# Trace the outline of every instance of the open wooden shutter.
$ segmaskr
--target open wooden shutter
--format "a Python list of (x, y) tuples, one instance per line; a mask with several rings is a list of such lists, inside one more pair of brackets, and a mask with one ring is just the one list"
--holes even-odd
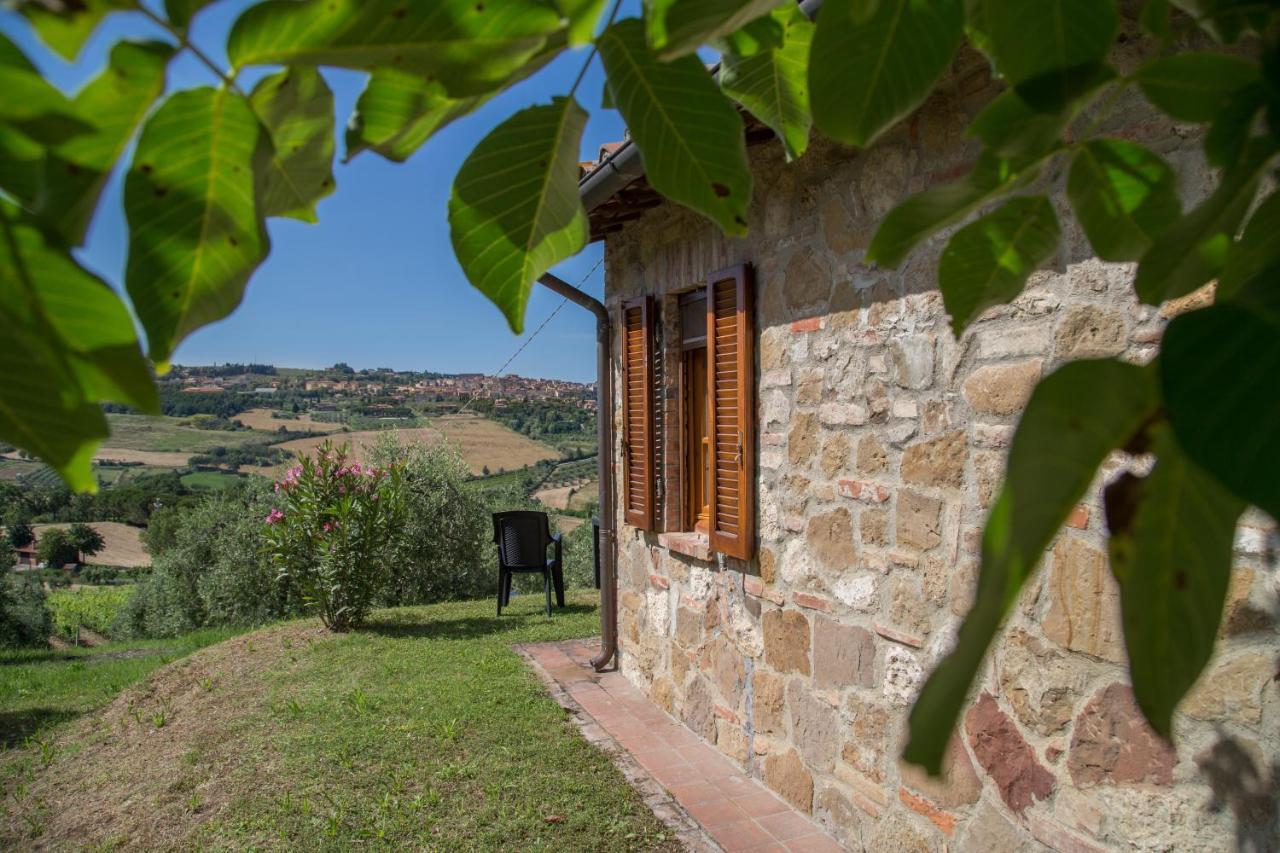
[(710, 544), (712, 550), (743, 559), (751, 559), (754, 553), (755, 515), (754, 453), (755, 447), (753, 282), (749, 265), (740, 265), (716, 273), (709, 278), (707, 285), (708, 362), (709, 428), (713, 463), (709, 486)]
[(623, 495), (626, 523), (645, 530), (654, 530), (654, 505), (653, 378), (652, 374), (653, 310), (651, 298), (646, 296), (624, 302), (622, 310), (622, 407)]

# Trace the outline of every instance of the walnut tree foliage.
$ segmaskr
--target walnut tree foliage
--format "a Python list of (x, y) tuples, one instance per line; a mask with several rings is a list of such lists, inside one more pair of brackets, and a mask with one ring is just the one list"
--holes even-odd
[[(606, 0), (268, 0), (245, 9), (226, 40), (230, 68), (220, 68), (192, 46), (186, 35), (210, 1), (9, 0), (53, 51), (71, 59), (106, 14), (131, 14), (165, 37), (117, 44), (101, 74), (72, 96), (49, 84), (15, 45), (0, 37), (0, 375), (0, 438), (43, 458), (76, 489), (93, 489), (89, 460), (108, 430), (99, 403), (111, 401), (157, 411), (155, 382), (184, 336), (233, 312), (269, 248), (267, 217), (314, 220), (317, 201), (333, 191), (334, 122), (330, 92), (318, 67), (356, 69), (370, 74), (344, 137), (348, 157), (367, 150), (397, 162), (409, 157), (438, 131), (569, 50), (602, 60), (607, 75), (606, 107), (619, 110), (641, 152), (651, 186), (736, 236), (746, 233), (752, 182), (743, 139), (743, 109), (775, 131), (788, 159), (802, 157), (812, 129), (842, 144), (867, 146), (923, 102), (966, 42), (984, 55), (1006, 87), (968, 128), (984, 149), (968, 175), (905, 200), (880, 223), (866, 262), (896, 267), (924, 240), (964, 218), (941, 254), (937, 281), (957, 335), (987, 308), (1015, 299), (1032, 271), (1057, 250), (1061, 229), (1047, 192), (1060, 188), (1099, 258), (1137, 263), (1135, 293), (1153, 306), (1217, 281), (1216, 302), (1172, 319), (1154, 361), (1140, 366), (1112, 359), (1071, 362), (1040, 381), (1016, 430), (1005, 480), (986, 525), (977, 595), (954, 649), (929, 678), (911, 714), (907, 759), (935, 770), (988, 647), (1021, 587), (1108, 454), (1119, 449), (1151, 461), (1105, 490), (1111, 564), (1122, 593), (1123, 624), (1138, 704), (1158, 732), (1169, 737), (1173, 711), (1210, 658), (1225, 598), (1235, 522), (1249, 504), (1280, 518), (1280, 198), (1272, 191), (1280, 136), (1279, 0), (1146, 0), (1139, 15), (1157, 50), (1139, 68), (1123, 75), (1108, 61), (1121, 25), (1117, 0), (825, 0), (811, 24), (788, 0), (645, 0), (642, 19), (622, 19)], [(578, 194), (576, 162), (587, 113), (575, 86), (511, 116), (479, 143), (457, 176), (448, 208), (452, 242), (466, 275), (521, 331), (529, 291), (539, 274), (585, 247), (589, 230)], [(1144, 146), (1096, 132), (1122, 92), (1133, 89), (1177, 122), (1197, 126), (1217, 185), (1194, 209), (1181, 209), (1175, 167)], [(124, 169), (129, 248), (124, 298), (74, 259), (112, 171)], [(165, 67), (184, 51), (209, 65), (211, 85), (166, 93)], [(235, 83), (239, 70), (257, 64), (281, 69), (248, 92)], [(703, 44), (721, 53), (721, 69), (707, 70), (694, 51)], [(146, 334), (145, 352), (133, 328), (135, 314)]]

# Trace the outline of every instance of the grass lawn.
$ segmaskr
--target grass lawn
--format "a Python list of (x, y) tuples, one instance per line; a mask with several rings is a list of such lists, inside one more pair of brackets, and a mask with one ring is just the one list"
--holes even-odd
[[(139, 641), (57, 651), (45, 649), (22, 650), (0, 649), (0, 751), (20, 747), (29, 735), (34, 740), (45, 740), (52, 726), (105, 705), (127, 687), (136, 683), (159, 667), (200, 648), (225, 640), (237, 632), (227, 629), (207, 629), (172, 639)], [(0, 760), (0, 780), (5, 779), (12, 764)]]
[(286, 623), (232, 639), (158, 671), (99, 712), (56, 729), (56, 742), (41, 749), (13, 750), (0, 764), (11, 768), (0, 805), (0, 847), (114, 845), (134, 847), (339, 849), (528, 850), (680, 849), (604, 754), (587, 744), (511, 647), (512, 643), (581, 637), (598, 631), (594, 592), (579, 591), (549, 620), (540, 613), (540, 596), (519, 596), (499, 619), (488, 600), (379, 611), (363, 631), (332, 636), (312, 621)]

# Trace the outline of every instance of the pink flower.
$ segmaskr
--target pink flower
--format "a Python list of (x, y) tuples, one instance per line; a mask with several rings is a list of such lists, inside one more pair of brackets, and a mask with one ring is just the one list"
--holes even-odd
[(331, 532), (334, 528), (333, 523), (329, 522), (325, 522), (322, 526), (322, 531), (327, 533)]
[(265, 520), (267, 524), (272, 525), (277, 523), (284, 519), (284, 514), (276, 508), (272, 508)]

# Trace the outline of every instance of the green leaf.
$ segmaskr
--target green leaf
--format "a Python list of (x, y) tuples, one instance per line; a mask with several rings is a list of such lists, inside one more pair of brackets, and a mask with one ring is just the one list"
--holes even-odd
[(259, 203), (261, 215), (287, 217), (309, 222), (317, 222), (315, 207), (318, 201), (334, 191), (332, 168), (334, 152), (334, 110), (332, 93), (320, 73), (314, 68), (298, 67), (284, 70), (261, 80), (250, 95), (250, 104), (271, 138), (273, 152), (263, 180)]
[[(814, 26), (798, 6), (787, 6), (750, 25), (727, 39), (719, 79), (722, 90), (773, 130), (782, 141), (788, 162), (800, 157), (807, 147), (812, 120), (809, 108), (808, 81), (808, 57)], [(762, 27), (779, 31), (775, 42), (752, 31)], [(750, 40), (756, 49), (748, 54), (741, 42)]]
[(449, 204), (451, 237), (456, 256), (470, 282), (503, 311), (514, 333), (521, 333), (528, 296), (536, 279), (557, 263), (576, 254), (587, 244), (587, 218), (577, 191), (578, 154), (587, 114), (573, 99), (555, 98), (552, 104), (525, 108), (504, 121), (479, 143), (465, 161), (456, 178)]
[(0, 91), (4, 91), (4, 97), (0, 99), (0, 124), (6, 123), (35, 141), (46, 144), (58, 144), (76, 135), (90, 132), (94, 126), (82, 117), (63, 93), (47, 81), (16, 46), (0, 33)]
[(837, 141), (862, 147), (868, 146), (877, 136), (922, 103), (947, 67), (963, 39), (964, 19), (962, 0), (931, 0), (927, 2), (881, 2), (869, 5), (861, 0), (827, 0), (818, 16), (809, 65), (810, 92), (814, 121), (819, 129)]
[(996, 67), (1029, 105), (1037, 110), (1056, 112), (1090, 87), (1103, 67), (1118, 29), (1119, 19), (1113, 0), (984, 0), (986, 26)]
[(1162, 232), (1142, 258), (1135, 279), (1134, 287), (1142, 302), (1153, 305), (1185, 295), (1214, 278), (1222, 269), (1235, 234), (1254, 197), (1260, 177), (1260, 171), (1273, 154), (1269, 143), (1257, 139), (1237, 167), (1224, 173), (1214, 193)]
[(1255, 116), (1267, 103), (1265, 87), (1260, 83), (1246, 86), (1232, 93), (1215, 116), (1204, 141), (1204, 150), (1209, 164), (1218, 168), (1228, 169), (1241, 158), (1247, 146)]
[(35, 223), (24, 218), (17, 209), (1, 201), (5, 236), (0, 249), (0, 274), (6, 291), (22, 295), (5, 298), (18, 321), (28, 328), (42, 329), (63, 353), (63, 360), (74, 376), (81, 395), (90, 402), (119, 402), (145, 411), (159, 414), (159, 400), (152, 377), (141, 352), (133, 320), (123, 302), (110, 286), (74, 261), (64, 247), (52, 243)]
[(938, 230), (959, 219), (998, 193), (1023, 186), (1035, 177), (1039, 169), (1029, 167), (1019, 172), (1007, 161), (987, 152), (983, 152), (969, 175), (955, 182), (919, 193), (896, 206), (881, 222), (867, 250), (867, 259), (887, 268), (897, 267), (917, 244)]
[(1170, 0), (1174, 5), (1181, 9), (1199, 23), (1200, 27), (1220, 42), (1235, 43), (1246, 30), (1261, 34), (1265, 30), (1268, 20), (1267, 10), (1260, 5), (1259, 0)]
[(754, 20), (768, 14), (786, 0), (644, 0), (644, 18), (649, 46), (665, 61), (693, 53), (699, 47), (727, 35)]
[(440, 81), (452, 97), (486, 94), (500, 87), (545, 47), (552, 36), (564, 37), (560, 12), (540, 0), (507, 0), (501, 3), (479, 3), (474, 0), (424, 0), (414, 3), (392, 0), (270, 0), (247, 9), (234, 25), (228, 39), (227, 54), (234, 67), (256, 64), (324, 65), (369, 70), (385, 66)]
[(1213, 651), (1230, 578), (1235, 525), (1246, 506), (1186, 457), (1166, 426), (1151, 430), (1157, 462), (1150, 475), (1141, 479), (1127, 473), (1106, 489), (1106, 514), (1110, 536), (1108, 546), (1112, 571), (1120, 585), (1122, 622), (1136, 701), (1156, 732), (1170, 740), (1173, 711), (1204, 669)]
[(1219, 300), (1230, 300), (1240, 293), (1246, 284), (1270, 268), (1280, 264), (1280, 193), (1273, 192), (1265, 198), (1252, 215), (1240, 240), (1231, 247), (1224, 269), (1218, 279), (1217, 296)]
[(78, 136), (49, 152), (44, 169), (44, 192), (40, 198), (37, 212), (71, 245), (81, 245), (101, 194), (116, 162), (132, 138), (136, 128), (165, 87), (165, 67), (173, 52), (172, 46), (159, 42), (120, 42), (112, 48), (108, 67), (76, 96), (74, 106), (81, 115), (94, 117), (98, 124), (94, 132)]
[(77, 0), (60, 4), (60, 8), (37, 0), (26, 0), (19, 5), (21, 12), (30, 22), (43, 42), (61, 56), (69, 61), (74, 61), (82, 47), (106, 15), (114, 11), (129, 9), (134, 5), (130, 0)]
[(594, 37), (595, 29), (605, 4), (605, 0), (555, 0), (556, 6), (569, 23), (567, 37), (568, 47), (576, 47), (590, 43)]
[(1017, 162), (1040, 159), (1063, 145), (1062, 134), (1078, 112), (1086, 96), (1114, 77), (1114, 73), (1105, 67), (1098, 74), (1090, 88), (1083, 92), (1072, 102), (1055, 112), (1046, 112), (1033, 109), (1013, 90), (1006, 90), (990, 102), (975, 118), (968, 128), (968, 134), (981, 139), (990, 152)]
[(1148, 369), (1113, 360), (1082, 360), (1068, 363), (1040, 382), (1033, 393), (1013, 439), (1005, 482), (988, 518), (983, 537), (982, 561), (974, 604), (961, 627), (956, 646), (929, 677), (909, 716), (910, 737), (903, 758), (937, 774), (967, 693), (1003, 618), (1072, 508), (1080, 501), (1107, 453), (1126, 444), (1158, 408), (1156, 388)]
[(436, 133), (455, 120), (470, 113), (485, 101), (485, 97), (450, 98), (440, 82), (429, 82), (419, 76), (387, 68), (374, 70), (357, 102), (355, 111), (346, 131), (347, 161), (363, 150), (372, 150), (395, 162), (403, 162)]
[(169, 97), (144, 125), (126, 181), (124, 204), (130, 231), (126, 286), (147, 335), (151, 358), (163, 366), (179, 341), (201, 326), (227, 316), (239, 303), (251, 273), (268, 254), (269, 243), (256, 198), (258, 187), (255, 175), (263, 173), (271, 151), (269, 142), (245, 97), (225, 89), (200, 88), (178, 92)]
[(1206, 122), (1212, 120), (1233, 93), (1259, 80), (1257, 64), (1241, 58), (1213, 53), (1198, 52), (1181, 54), (1154, 59), (1137, 70), (1134, 77), (1147, 99), (1157, 107), (1175, 119), (1190, 122)]
[[(1280, 318), (1236, 304), (1224, 303), (1178, 316), (1168, 325), (1163, 338), (1160, 368), (1166, 408), (1178, 442), (1192, 460), (1210, 473), (1242, 500), (1260, 507), (1280, 520), (1280, 456), (1274, 449), (1280, 426)], [(1264, 272), (1266, 289), (1280, 288), (1280, 266)]]
[(1011, 301), (1020, 293), (1029, 275), (1055, 252), (1060, 238), (1059, 225), (1050, 202), (1044, 196), (1029, 196), (1011, 199), (991, 213), (957, 231), (948, 242), (939, 262), (938, 279), (946, 308), (957, 336), (986, 308)]
[(1164, 160), (1143, 146), (1116, 139), (1093, 139), (1080, 146), (1072, 162), (1067, 191), (1075, 213), (1098, 256), (1107, 261), (1130, 261), (1139, 259), (1161, 232), (1181, 216), (1181, 204), (1177, 190), (1177, 176)]
[(747, 231), (747, 209), (751, 200), (752, 176), (747, 162), (742, 119), (696, 56), (686, 56), (664, 64), (647, 48), (641, 20), (627, 19), (614, 24), (601, 35), (599, 49), (607, 74), (610, 93), (640, 149), (648, 181), (661, 194), (712, 219), (729, 236), (742, 236)]
[(46, 148), (15, 129), (0, 123), (0, 188), (8, 193), (25, 207), (33, 207), (41, 187), (41, 178)]
[(205, 7), (216, 0), (164, 0), (165, 11), (171, 23), (181, 30), (187, 30), (194, 16)]

